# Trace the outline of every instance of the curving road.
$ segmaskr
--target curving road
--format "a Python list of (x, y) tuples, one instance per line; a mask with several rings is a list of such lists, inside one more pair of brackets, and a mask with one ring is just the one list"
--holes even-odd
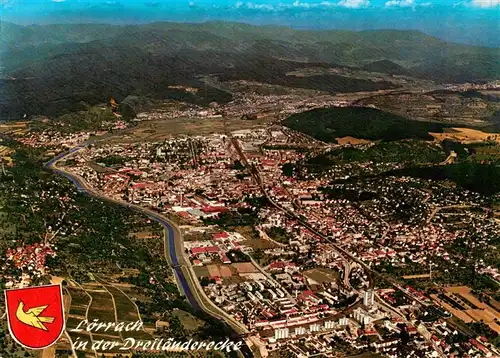
[[(165, 216), (150, 209), (139, 206), (126, 202), (108, 197), (99, 192), (88, 184), (82, 177), (57, 167), (57, 163), (93, 143), (93, 141), (88, 141), (77, 146), (68, 151), (58, 155), (45, 164), (45, 168), (51, 170), (55, 173), (65, 177), (72, 181), (79, 191), (106, 201), (111, 202), (141, 213), (158, 222), (165, 228), (164, 243), (165, 257), (172, 267), (177, 278), (188, 301), (195, 311), (202, 311), (209, 315), (225, 322), (231, 329), (235, 338), (249, 333), (246, 327), (242, 324), (213, 304), (211, 300), (206, 296), (189, 262), (185, 258), (181, 232), (177, 225)], [(244, 341), (241, 352), (244, 357), (253, 357), (253, 354)]]

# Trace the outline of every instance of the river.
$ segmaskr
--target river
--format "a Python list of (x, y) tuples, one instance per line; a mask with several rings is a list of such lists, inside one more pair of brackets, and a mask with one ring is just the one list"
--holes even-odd
[[(192, 307), (197, 312), (203, 312), (209, 315), (209, 313), (203, 310), (193, 294), (179, 263), (179, 261), (176, 255), (175, 244), (175, 234), (174, 229), (170, 223), (157, 215), (143, 211), (133, 205), (122, 203), (117, 203), (113, 201), (115, 204), (127, 207), (127, 208), (143, 214), (147, 216), (151, 219), (161, 224), (167, 232), (165, 245), (168, 240), (168, 253), (175, 273), (181, 285), (187, 300)], [(83, 143), (78, 146), (73, 148), (67, 152), (61, 153), (45, 164), (45, 168), (65, 177), (74, 183), (78, 191), (100, 199), (104, 199), (83, 187), (78, 178), (66, 172), (53, 167), (52, 167), (56, 162), (77, 151), (84, 148), (94, 141), (89, 141)], [(245, 358), (253, 358), (253, 353), (246, 344), (244, 340), (242, 340), (243, 345), (241, 348), (241, 352)], [(237, 333), (226, 324), (227, 332), (234, 338), (239, 338)]]

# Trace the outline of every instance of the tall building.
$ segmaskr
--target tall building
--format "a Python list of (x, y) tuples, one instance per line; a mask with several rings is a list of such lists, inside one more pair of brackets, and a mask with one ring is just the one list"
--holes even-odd
[(284, 328), (280, 329), (276, 329), (275, 332), (275, 339), (277, 340), (281, 339), (285, 339), (289, 337), (289, 329), (287, 328)]
[(318, 324), (311, 324), (309, 327), (309, 331), (312, 332), (317, 332), (321, 330), (321, 326)]
[(370, 290), (365, 291), (363, 299), (363, 303), (366, 307), (370, 307), (373, 306), (374, 302), (374, 294), (373, 290), (369, 289)]
[(339, 325), (343, 326), (347, 326), (348, 325), (349, 319), (346, 317), (341, 317), (339, 320)]
[(295, 330), (295, 335), (303, 335), (307, 332), (306, 331), (305, 327), (296, 327)]
[(373, 317), (367, 312), (360, 307), (359, 307), (355, 309), (352, 314), (354, 319), (360, 323), (366, 325), (372, 323), (373, 319)]
[(331, 329), (335, 327), (336, 325), (337, 324), (333, 321), (325, 321), (324, 324), (324, 328), (327, 329)]

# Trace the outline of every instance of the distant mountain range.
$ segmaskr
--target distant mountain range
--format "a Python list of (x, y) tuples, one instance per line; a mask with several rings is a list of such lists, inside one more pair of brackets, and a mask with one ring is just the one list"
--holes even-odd
[(0, 22), (0, 59), (2, 75), (0, 86), (0, 118), (5, 119), (16, 118), (24, 114), (43, 114), (52, 116), (83, 108), (87, 104), (103, 103), (111, 94), (119, 99), (131, 94), (163, 98), (177, 98), (202, 104), (214, 101), (224, 102), (232, 99), (230, 94), (210, 86), (198, 96), (186, 95), (167, 88), (171, 85), (183, 84), (206, 89), (198, 76), (213, 74), (224, 80), (246, 79), (294, 87), (308, 88), (331, 92), (363, 91), (394, 88), (391, 82), (381, 82), (331, 75), (299, 77), (286, 74), (297, 69), (314, 66), (331, 67), (346, 66), (393, 75), (405, 75), (445, 82), (482, 81), (500, 78), (500, 49), (451, 44), (417, 31), (378, 30), (374, 31), (299, 31), (284, 27), (256, 26), (230, 22), (184, 23), (154, 23), (143, 25), (118, 26), (93, 24), (73, 25), (20, 26), (10, 23)]

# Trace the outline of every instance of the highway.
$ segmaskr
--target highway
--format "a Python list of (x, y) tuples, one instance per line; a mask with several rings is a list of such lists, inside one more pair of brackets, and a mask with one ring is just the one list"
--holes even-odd
[[(160, 224), (165, 228), (164, 243), (165, 256), (172, 268), (188, 301), (195, 311), (203, 312), (213, 317), (226, 323), (231, 333), (233, 339), (237, 339), (249, 333), (246, 327), (212, 303), (203, 290), (190, 264), (185, 258), (181, 231), (170, 219), (150, 209), (139, 206), (126, 202), (107, 197), (93, 188), (81, 177), (57, 167), (57, 163), (62, 160), (67, 158), (78, 151), (83, 149), (94, 141), (89, 141), (79, 145), (64, 153), (58, 155), (45, 164), (45, 168), (50, 170), (71, 180), (78, 190), (78, 191), (115, 204), (123, 206), (131, 210), (142, 213)], [(243, 339), (243, 345), (240, 352), (244, 357), (253, 357), (253, 354)]]

